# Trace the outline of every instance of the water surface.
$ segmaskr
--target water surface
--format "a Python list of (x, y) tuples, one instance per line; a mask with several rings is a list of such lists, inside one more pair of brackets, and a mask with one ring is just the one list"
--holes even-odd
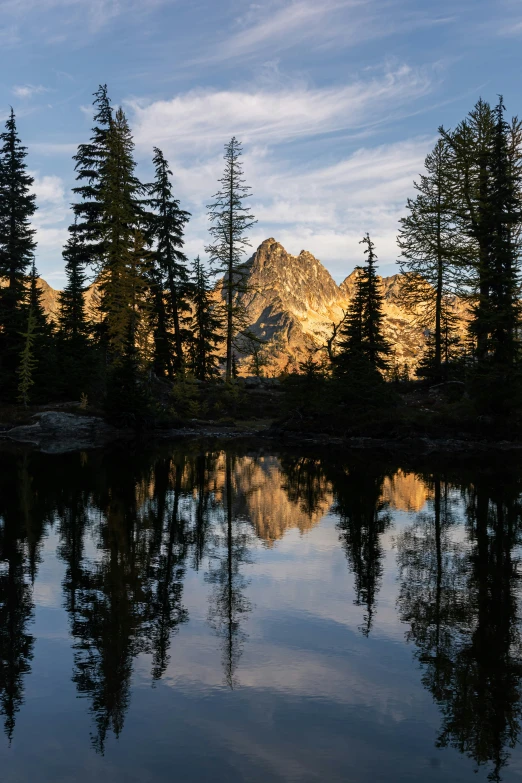
[(522, 755), (520, 751), (522, 656), (520, 589), (522, 522), (522, 471), (513, 466), (447, 468), (389, 464), (378, 459), (264, 451), (246, 447), (210, 448), (194, 444), (51, 456), (33, 453), (0, 454), (0, 717), (4, 733), (0, 743), (1, 783), (25, 781), (235, 783), (240, 781), (365, 782), (522, 780)]

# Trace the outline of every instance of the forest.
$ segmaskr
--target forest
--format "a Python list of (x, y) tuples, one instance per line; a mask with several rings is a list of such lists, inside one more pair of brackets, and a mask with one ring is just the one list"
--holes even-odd
[[(234, 137), (225, 145), (223, 173), (208, 206), (208, 244), (190, 261), (184, 251), (184, 231), (191, 216), (176, 197), (168, 161), (159, 147), (153, 150), (154, 181), (145, 184), (137, 177), (132, 131), (122, 109), (113, 107), (105, 84), (94, 93), (94, 125), (90, 139), (79, 146), (73, 158), (76, 182), (72, 195), (72, 219), (63, 253), (67, 283), (60, 293), (58, 319), (50, 319), (42, 305), (35, 259), (35, 230), (32, 222), (37, 206), (23, 145), (12, 109), (0, 138), (0, 398), (2, 405), (25, 410), (50, 402), (77, 401), (79, 410), (99, 412), (118, 424), (165, 428), (192, 419), (244, 419), (252, 406), (238, 376), (264, 374), (256, 358), (262, 341), (248, 326), (243, 299), (248, 289), (249, 230), (257, 222), (248, 203), (252, 193), (243, 173), (241, 142)], [(439, 127), (438, 139), (407, 202), (398, 230), (397, 257), (401, 273), (401, 302), (425, 332), (425, 350), (412, 379), (393, 360), (393, 347), (383, 334), (383, 295), (375, 244), (368, 233), (361, 240), (361, 263), (356, 269), (355, 292), (341, 321), (333, 324), (327, 344), (310, 350), (295, 372), (281, 372), (278, 391), (261, 411), (291, 429), (339, 430), (364, 434), (380, 411), (380, 429), (466, 428), (516, 433), (522, 377), (520, 271), (522, 212), (522, 122), (509, 118), (501, 96), (495, 106), (481, 99), (454, 129)], [(466, 316), (464, 330), (455, 313), (455, 301), (465, 302)], [(439, 404), (427, 411), (430, 390)], [(85, 293), (93, 285), (94, 291), (88, 308)], [(409, 405), (417, 393), (422, 403)]]

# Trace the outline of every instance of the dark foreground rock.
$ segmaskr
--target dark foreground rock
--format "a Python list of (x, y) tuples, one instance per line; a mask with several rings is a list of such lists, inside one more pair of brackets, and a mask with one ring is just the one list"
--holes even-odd
[(34, 423), (15, 427), (1, 433), (1, 437), (15, 442), (32, 444), (40, 450), (46, 453), (61, 453), (105, 446), (114, 441), (133, 437), (132, 431), (122, 430), (115, 428), (99, 417), (91, 416), (81, 416), (69, 413), (54, 411), (48, 411), (36, 414), (32, 417)]

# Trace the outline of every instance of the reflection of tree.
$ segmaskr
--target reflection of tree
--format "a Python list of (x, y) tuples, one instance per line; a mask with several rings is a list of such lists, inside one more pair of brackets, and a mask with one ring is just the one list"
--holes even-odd
[(132, 667), (132, 658), (140, 651), (139, 636), (140, 613), (146, 600), (143, 593), (133, 549), (122, 528), (128, 519), (127, 514), (120, 517), (116, 509), (110, 508), (107, 515), (108, 539), (102, 562), (90, 568), (84, 566), (79, 582), (72, 631), (75, 638), (75, 668), (73, 679), (81, 695), (89, 696), (91, 703), (91, 709), (96, 725), (96, 734), (92, 739), (96, 749), (103, 753), (107, 731), (111, 728), (117, 737), (121, 731), (129, 701), (129, 690)]
[(161, 677), (168, 663), (168, 650), (172, 634), (186, 616), (181, 604), (183, 563), (186, 552), (183, 527), (179, 512), (183, 467), (168, 460), (157, 460), (153, 468), (136, 466), (135, 460), (110, 463), (103, 466), (103, 480), (99, 481), (91, 500), (90, 515), (95, 511), (98, 521), (94, 527), (98, 556), (92, 563), (81, 559), (81, 550), (67, 526), (62, 524), (63, 537), (61, 551), (68, 564), (65, 584), (75, 645), (75, 664), (73, 679), (80, 694), (89, 698), (96, 727), (92, 745), (103, 753), (108, 730), (118, 736), (122, 729), (130, 698), (130, 682), (134, 657), (141, 652), (151, 652), (153, 657), (153, 680)]
[(468, 548), (452, 544), (449, 534), (451, 519), (447, 512), (447, 488), (435, 480), (431, 514), (419, 520), (399, 540), (399, 560), (401, 567), (401, 586), (399, 608), (402, 617), (410, 623), (410, 636), (418, 646), (418, 657), (424, 669), (423, 682), (429, 688), (442, 711), (443, 721), (438, 743), (440, 747), (450, 745), (474, 759), (478, 765), (491, 764), (490, 780), (498, 781), (519, 735), (521, 714), (522, 645), (518, 625), (516, 592), (518, 559), (513, 554), (521, 539), (519, 488), (509, 484), (506, 478), (497, 486), (479, 476), (467, 493)]
[(382, 564), (383, 554), (381, 536), (388, 528), (391, 520), (385, 504), (382, 500), (382, 490), (384, 475), (366, 468), (360, 469), (356, 467), (348, 471), (336, 470), (331, 478), (336, 498), (335, 510), (339, 516), (340, 539), (345, 550), (349, 565), (354, 574), (355, 580), (356, 605), (365, 607), (365, 614), (361, 631), (366, 637), (370, 633), (374, 618), (377, 595), (381, 584), (383, 568)]
[(307, 457), (282, 457), (281, 462), (281, 470), (285, 477), (284, 487), (291, 502), (300, 507), (310, 517), (317, 513), (328, 500), (330, 487), (325, 478), (325, 472), (321, 460)]
[(235, 673), (241, 654), (245, 635), (241, 628), (241, 616), (250, 610), (250, 605), (243, 593), (247, 583), (240, 571), (240, 566), (248, 561), (247, 554), (248, 533), (244, 523), (233, 514), (233, 457), (227, 453), (225, 461), (225, 486), (223, 506), (223, 535), (216, 538), (216, 551), (207, 578), (214, 587), (209, 613), (211, 623), (222, 640), (223, 664), (225, 675), (225, 681), (230, 688), (234, 688), (237, 684)]
[(0, 467), (0, 694), (1, 712), (4, 717), (5, 733), (11, 741), (14, 732), (16, 715), (23, 703), (24, 691), (23, 680), (30, 670), (30, 662), (33, 656), (34, 638), (27, 630), (33, 616), (33, 603), (31, 582), (35, 580), (38, 557), (46, 514), (46, 509), (38, 503), (34, 489), (30, 460), (26, 455), (15, 460), (5, 454)]
[(215, 504), (211, 493), (208, 488), (209, 478), (215, 467), (216, 459), (214, 455), (200, 454), (195, 457), (193, 464), (193, 470), (190, 477), (190, 482), (195, 491), (196, 498), (195, 503), (195, 515), (192, 539), (193, 551), (193, 566), (196, 571), (200, 569), (205, 553), (209, 530), (211, 522), (210, 515), (215, 509)]
[(448, 485), (437, 478), (433, 483), (427, 512), (418, 514), (414, 523), (398, 536), (398, 561), (401, 577), (401, 586), (398, 601), (401, 619), (412, 627), (407, 636), (408, 640), (414, 640), (417, 646), (417, 657), (425, 667), (423, 675), (423, 684), (430, 689), (436, 699), (442, 699), (451, 677), (451, 660), (458, 642), (460, 626), (466, 621), (466, 606), (465, 565), (463, 561), (463, 548), (452, 541), (451, 534), (454, 524)]
[(182, 604), (183, 582), (185, 574), (185, 562), (187, 551), (187, 538), (184, 519), (180, 512), (180, 502), (182, 490), (183, 465), (176, 464), (174, 468), (174, 486), (171, 495), (171, 505), (164, 503), (168, 488), (166, 477), (165, 463), (156, 466), (155, 492), (157, 499), (157, 517), (162, 545), (152, 571), (155, 587), (152, 591), (151, 610), (151, 645), (153, 656), (152, 676), (154, 680), (159, 680), (164, 673), (170, 660), (169, 651), (172, 636), (178, 630), (180, 623), (187, 620), (187, 613)]
[(11, 741), (15, 725), (15, 716), (23, 702), (23, 678), (30, 670), (30, 662), (33, 653), (34, 637), (26, 631), (33, 614), (32, 590), (26, 579), (27, 564), (23, 541), (20, 536), (21, 531), (14, 518), (4, 518), (0, 534), (0, 623), (0, 678), (1, 710), (4, 717), (5, 733)]

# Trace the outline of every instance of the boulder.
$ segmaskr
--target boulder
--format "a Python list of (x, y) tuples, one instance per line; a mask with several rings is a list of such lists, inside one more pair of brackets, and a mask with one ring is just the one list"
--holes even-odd
[(18, 426), (3, 433), (3, 437), (14, 441), (33, 444), (48, 453), (58, 453), (102, 446), (126, 434), (112, 426), (99, 417), (78, 415), (55, 411), (48, 411), (33, 415), (34, 424)]

